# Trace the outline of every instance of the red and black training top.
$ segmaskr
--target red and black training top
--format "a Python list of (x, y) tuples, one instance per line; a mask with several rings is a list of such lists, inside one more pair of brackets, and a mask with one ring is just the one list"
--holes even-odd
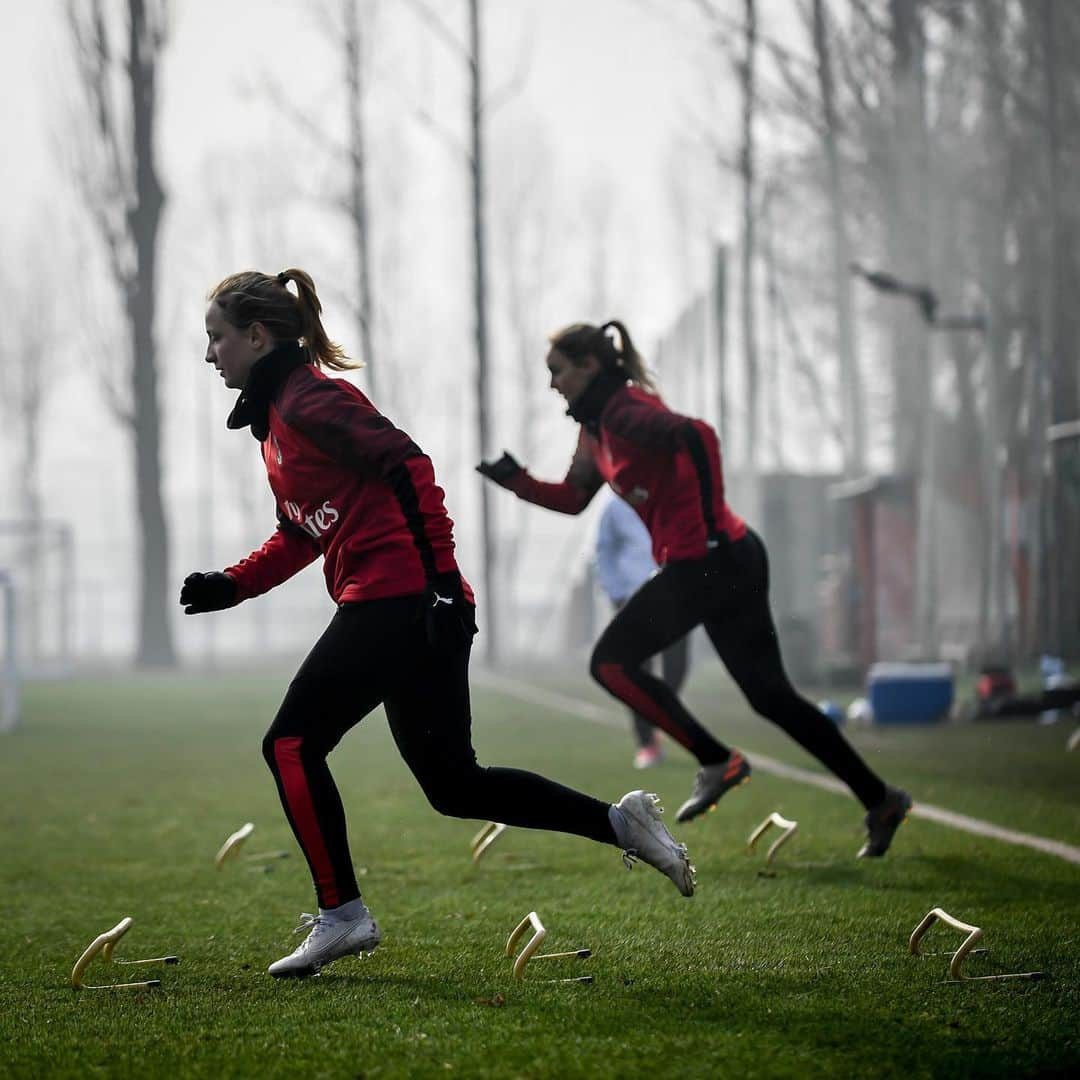
[[(226, 571), (237, 583), (239, 600), (258, 596), (286, 580), (322, 554), (327, 590), (336, 604), (422, 593), (438, 574), (456, 571), (452, 522), (444, 506), (444, 491), (436, 484), (432, 463), (411, 438), (382, 415), (358, 388), (347, 381), (328, 377), (309, 361), (300, 345), (290, 342), (257, 361), (228, 423), (232, 429), (249, 425), (260, 442), (269, 482), (277, 504), (278, 529), (266, 543)], [(470, 586), (463, 582), (466, 600), (474, 602)]]
[(503, 483), (522, 499), (568, 514), (581, 513), (605, 481), (636, 510), (651, 535), (654, 560), (661, 566), (670, 561), (702, 558), (724, 538), (736, 541), (746, 533), (746, 525), (726, 504), (719, 443), (716, 433), (707, 423), (672, 412), (659, 397), (627, 383), (623, 375), (602, 372), (591, 382), (582, 396), (571, 405), (570, 414), (581, 423), (577, 448), (564, 480), (560, 484), (536, 480), (524, 468)]

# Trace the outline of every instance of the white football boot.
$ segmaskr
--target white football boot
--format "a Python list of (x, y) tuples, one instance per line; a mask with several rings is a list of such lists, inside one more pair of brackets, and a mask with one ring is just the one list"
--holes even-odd
[(342, 957), (352, 955), (361, 956), (374, 950), (380, 942), (380, 930), (366, 908), (360, 916), (347, 920), (334, 920), (321, 915), (301, 914), (302, 923), (293, 932), (311, 931), (295, 951), (270, 965), (267, 973), (278, 978), (301, 978), (318, 974), (324, 966)]
[(676, 842), (659, 818), (662, 811), (657, 795), (635, 790), (626, 794), (615, 805), (626, 827), (618, 839), (624, 850), (624, 860), (629, 869), (636, 858), (651, 865), (669, 877), (683, 895), (689, 897), (693, 895), (696, 883), (694, 867), (689, 862), (686, 845)]

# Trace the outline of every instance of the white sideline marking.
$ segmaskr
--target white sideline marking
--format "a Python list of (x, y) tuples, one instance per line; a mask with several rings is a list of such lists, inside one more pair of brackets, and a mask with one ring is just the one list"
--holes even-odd
[[(998, 826), (986, 821), (918, 801), (912, 811), (912, 816), (926, 819), (955, 829), (1043, 852), (1080, 865), (1080, 847), (1066, 843)], [(477, 682), (521, 700), (609, 727), (625, 728), (625, 720), (621, 715), (603, 707), (563, 693), (544, 689), (484, 670), (479, 670), (473, 673)], [(851, 795), (847, 786), (835, 778), (793, 766), (763, 755), (746, 753), (753, 767), (766, 773), (793, 780), (835, 793)]]

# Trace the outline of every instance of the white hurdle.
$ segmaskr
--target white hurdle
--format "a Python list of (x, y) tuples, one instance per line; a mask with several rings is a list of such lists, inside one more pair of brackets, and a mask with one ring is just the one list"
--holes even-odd
[(964, 959), (975, 949), (975, 945), (981, 940), (983, 933), (981, 928), (961, 921), (937, 906), (931, 910), (914, 929), (909, 940), (909, 952), (913, 955), (919, 955), (919, 942), (932, 925), (939, 920), (954, 929), (968, 936), (952, 956), (949, 969), (950, 982), (1001, 981), (1015, 979), (1037, 980), (1045, 977), (1043, 972), (1016, 973), (970, 977), (963, 974), (961, 969)]
[(179, 958), (175, 956), (166, 956), (141, 960), (113, 960), (113, 950), (117, 941), (127, 933), (133, 923), (133, 919), (129, 916), (124, 918), (111, 929), (97, 936), (84, 951), (77, 961), (72, 971), (71, 984), (76, 989), (100, 990), (105, 989), (149, 989), (162, 985), (159, 979), (111, 984), (91, 985), (83, 983), (83, 973), (92, 960), (100, 953), (105, 961), (123, 965), (162, 964), (170, 965), (179, 963)]
[(476, 833), (471, 842), (471, 849), (472, 861), (474, 865), (503, 833), (508, 828), (505, 824), (489, 821)]
[(769, 848), (766, 855), (766, 864), (771, 865), (780, 847), (785, 844), (798, 829), (798, 822), (785, 818), (777, 812), (773, 812), (753, 831), (748, 839), (746, 850), (748, 854), (752, 852), (758, 840), (774, 825), (781, 830), (781, 834), (772, 844)]
[[(514, 978), (519, 981), (524, 979), (526, 968), (530, 961), (569, 958), (588, 959), (592, 954), (591, 949), (586, 948), (552, 953), (536, 953), (546, 936), (547, 932), (536, 911), (532, 911), (523, 919), (509, 936), (505, 949), (505, 955), (514, 959), (512, 969)], [(531, 926), (533, 933), (530, 939), (518, 955), (514, 958), (514, 951), (518, 941)], [(583, 977), (557, 979), (548, 981), (560, 983), (593, 983), (593, 976), (588, 975)]]
[[(255, 829), (254, 823), (247, 822), (227, 837), (215, 856), (215, 864), (218, 870), (223, 869), (226, 864), (238, 851)], [(280, 850), (246, 854), (244, 858), (249, 862), (264, 862), (288, 857), (290, 852)]]

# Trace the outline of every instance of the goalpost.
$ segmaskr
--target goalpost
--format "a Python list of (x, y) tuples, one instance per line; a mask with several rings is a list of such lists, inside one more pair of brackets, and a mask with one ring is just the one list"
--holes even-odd
[(62, 677), (70, 674), (73, 659), (75, 570), (74, 530), (69, 522), (47, 519), (0, 519), (0, 563), (12, 594), (11, 603), (17, 606), (18, 616), (10, 631), (16, 636), (4, 647), (14, 651), (18, 668), (26, 676)]
[(74, 530), (69, 522), (45, 519), (0, 519), (0, 625), (3, 652), (0, 656), (0, 733), (13, 731), (21, 720), (22, 684), (27, 678), (65, 677), (71, 674), (73, 655), (73, 607), (75, 559)]
[(2, 610), (4, 649), (0, 678), (2, 682), (2, 702), (0, 706), (0, 732), (13, 732), (19, 721), (21, 700), (17, 652), (18, 642), (16, 627), (16, 599), (14, 583), (8, 571), (0, 569), (0, 603)]

